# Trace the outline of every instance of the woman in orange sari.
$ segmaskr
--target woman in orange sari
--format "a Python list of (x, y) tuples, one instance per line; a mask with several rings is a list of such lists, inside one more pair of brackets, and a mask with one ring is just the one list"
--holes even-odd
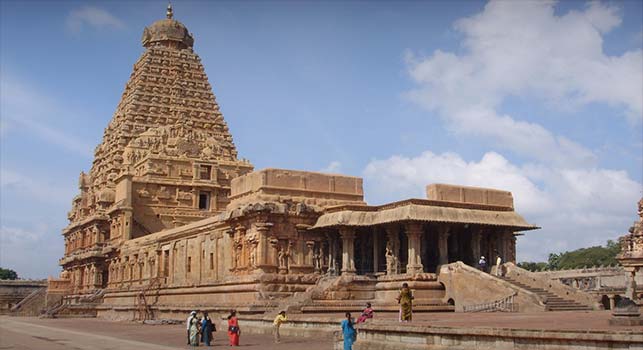
[(231, 346), (239, 346), (240, 329), (239, 327), (238, 320), (236, 316), (236, 312), (235, 310), (231, 310), (229, 315), (228, 318), (228, 334), (230, 345)]

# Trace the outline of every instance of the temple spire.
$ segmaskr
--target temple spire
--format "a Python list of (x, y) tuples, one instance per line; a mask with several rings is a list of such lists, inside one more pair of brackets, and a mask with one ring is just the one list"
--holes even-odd
[(168, 2), (167, 11), (166, 10), (166, 15), (168, 19), (172, 19), (173, 17), (173, 11), (172, 7), (171, 2)]

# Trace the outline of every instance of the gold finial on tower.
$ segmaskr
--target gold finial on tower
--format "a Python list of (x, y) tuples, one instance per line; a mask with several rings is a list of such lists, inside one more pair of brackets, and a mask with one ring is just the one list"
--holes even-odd
[(168, 19), (172, 19), (173, 17), (173, 11), (172, 7), (171, 2), (168, 2), (167, 11), (166, 10), (166, 15)]

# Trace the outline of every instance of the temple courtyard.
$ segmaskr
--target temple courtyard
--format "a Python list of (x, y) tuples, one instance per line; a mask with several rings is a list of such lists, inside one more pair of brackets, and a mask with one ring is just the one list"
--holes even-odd
[[(532, 336), (542, 339), (562, 338), (572, 342), (591, 338), (595, 341), (609, 340), (614, 348), (636, 348), (643, 345), (643, 327), (610, 326), (608, 321), (611, 316), (609, 311), (521, 313), (429, 313), (417, 314), (413, 323), (399, 324), (394, 313), (380, 313), (362, 330), (362, 334), (376, 328), (386, 328), (389, 335), (402, 331), (422, 330), (426, 337), (431, 333), (456, 334), (463, 338), (473, 334), (493, 339), (522, 334), (523, 340)], [(135, 322), (117, 322), (93, 318), (81, 319), (76, 318), (44, 319), (29, 317), (1, 317), (0, 322), (0, 349), (187, 349), (191, 347), (184, 345), (185, 329), (183, 324), (167, 325), (146, 325)], [(333, 349), (338, 340), (332, 329), (332, 324), (336, 323), (338, 332), (341, 315), (317, 314), (290, 315), (292, 322), (284, 325), (282, 332), (282, 344), (274, 345), (267, 321), (263, 326), (255, 322), (262, 317), (245, 317), (240, 320), (242, 332), (241, 347), (249, 349), (300, 349), (304, 347), (309, 350)], [(227, 337), (218, 323), (219, 330), (215, 334), (214, 347), (227, 346)], [(359, 349), (370, 349), (375, 347), (360, 340), (354, 345)], [(453, 344), (439, 349), (461, 349), (461, 345)], [(525, 349), (542, 348), (539, 346), (525, 344)], [(404, 348), (416, 348), (409, 344), (398, 344)], [(435, 347), (417, 344), (420, 348), (431, 349)], [(585, 345), (576, 344), (585, 350)], [(387, 342), (381, 341), (382, 347)]]

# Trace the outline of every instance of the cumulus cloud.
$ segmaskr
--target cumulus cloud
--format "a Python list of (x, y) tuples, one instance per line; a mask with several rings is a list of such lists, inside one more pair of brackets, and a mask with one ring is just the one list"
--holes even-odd
[(86, 27), (91, 27), (97, 29), (121, 29), (125, 28), (124, 22), (117, 18), (106, 10), (92, 6), (85, 6), (81, 8), (73, 10), (67, 17), (66, 24), (68, 30), (75, 33), (81, 32)]
[(551, 167), (539, 164), (514, 165), (498, 153), (488, 152), (478, 161), (467, 161), (455, 153), (436, 154), (426, 151), (415, 157), (394, 156), (387, 159), (371, 161), (364, 170), (365, 184), (370, 201), (381, 203), (408, 197), (425, 198), (424, 187), (431, 183), (446, 183), (502, 189), (511, 191), (514, 196), (516, 210), (530, 222), (543, 227), (540, 231), (530, 233), (519, 240), (519, 259), (546, 259), (547, 253), (597, 244), (604, 244), (607, 239), (613, 239), (625, 232), (635, 217), (636, 203), (643, 189), (641, 184), (631, 179), (626, 172), (604, 169), (576, 169)]
[(626, 171), (598, 168), (598, 156), (594, 151), (523, 116), (504, 112), (505, 103), (515, 100), (544, 105), (570, 113), (593, 103), (608, 105), (620, 111), (604, 117), (624, 119), (640, 128), (643, 114), (643, 52), (640, 47), (615, 55), (608, 55), (603, 48), (604, 36), (622, 23), (622, 14), (620, 8), (596, 1), (588, 3), (581, 9), (557, 15), (554, 1), (490, 1), (481, 12), (455, 22), (455, 29), (462, 34), (461, 50), (457, 52), (435, 51), (425, 58), (408, 51), (406, 57), (409, 75), (416, 85), (406, 96), (425, 109), (437, 113), (456, 137), (474, 137), (519, 156), (515, 164), (497, 152), (488, 152), (479, 160), (469, 161), (454, 153), (435, 154), (429, 151), (413, 157), (397, 156), (371, 162), (364, 171), (367, 190), (379, 201), (397, 200), (401, 196), (424, 196), (423, 187), (430, 183), (441, 182), (506, 189), (513, 192), (517, 210), (531, 222), (544, 227), (541, 231), (528, 234), (519, 241), (519, 259), (546, 259), (546, 253), (604, 243), (623, 234), (635, 218), (635, 204), (642, 193), (642, 183), (632, 180)]
[(408, 97), (425, 108), (436, 111), (455, 132), (484, 137), (518, 154), (540, 160), (552, 161), (562, 165), (589, 166), (594, 164), (596, 158), (592, 151), (537, 124), (519, 120), (514, 116), (501, 113), (498, 109), (509, 97), (535, 98), (551, 106), (566, 109), (593, 103), (603, 103), (624, 109), (623, 115), (632, 123), (641, 123), (643, 107), (643, 55), (640, 49), (628, 51), (620, 55), (607, 55), (602, 48), (603, 36), (621, 23), (620, 11), (615, 7), (597, 2), (589, 3), (583, 11), (572, 11), (559, 16), (554, 12), (555, 1), (490, 1), (481, 13), (457, 21), (454, 28), (463, 34), (462, 55), (438, 50), (428, 57), (418, 57), (412, 53), (407, 54), (409, 74), (417, 84), (416, 88), (408, 92)]

